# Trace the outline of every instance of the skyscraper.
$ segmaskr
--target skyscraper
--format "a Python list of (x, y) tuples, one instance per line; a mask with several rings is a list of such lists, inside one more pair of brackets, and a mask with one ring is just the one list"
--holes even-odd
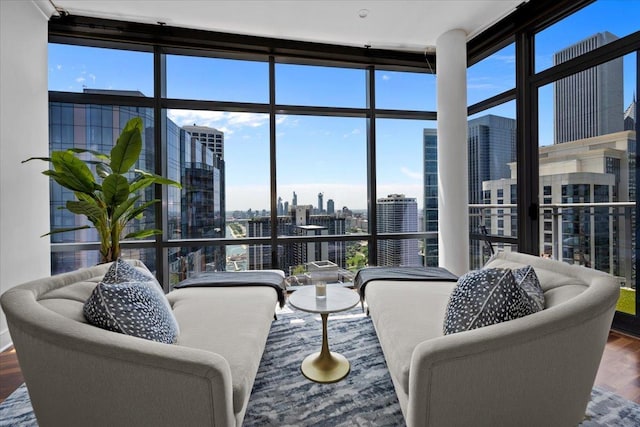
[[(423, 151), (424, 171), (425, 176), (424, 181), (424, 231), (428, 232), (433, 231), (438, 232), (438, 180), (437, 157), (437, 129), (424, 129), (423, 134), (423, 139), (424, 147)], [(427, 266), (438, 266), (438, 237), (425, 238), (424, 263)]]
[(637, 119), (637, 102), (634, 94), (633, 102), (632, 100), (631, 104), (627, 108), (624, 113), (623, 117), (624, 125), (623, 124), (624, 130), (631, 130), (635, 131), (635, 126)]
[[(403, 194), (391, 194), (386, 197), (377, 199), (377, 208), (378, 216), (377, 229), (378, 233), (393, 233), (414, 232), (418, 232), (418, 226), (417, 203), (415, 198), (408, 198)], [(422, 265), (420, 257), (417, 239), (403, 239), (399, 240), (391, 239), (380, 239), (377, 244), (378, 260), (377, 265), (382, 266), (418, 266)]]
[(331, 215), (335, 214), (335, 204), (333, 199), (328, 199), (327, 202), (327, 214), (330, 215)]
[[(617, 132), (623, 130), (623, 119), (621, 113), (623, 109), (623, 57), (613, 60), (565, 78), (554, 83), (555, 100), (554, 107), (554, 143), (562, 143)], [(609, 32), (595, 34), (581, 41), (558, 52), (554, 56), (554, 65), (560, 64), (604, 45), (619, 38)]]
[[(278, 266), (273, 266), (271, 260), (270, 245), (249, 245), (249, 269), (261, 269), (278, 268), (287, 271), (291, 268), (313, 261), (330, 261), (344, 269), (346, 265), (346, 257), (345, 242), (328, 242), (292, 243), (278, 247)], [(288, 214), (277, 218), (278, 235), (293, 236), (341, 235), (346, 233), (346, 218), (333, 215), (312, 215), (314, 208), (310, 205), (291, 206)], [(270, 235), (271, 228), (269, 216), (250, 218), (247, 227), (248, 237), (266, 237)]]
[(317, 214), (319, 214), (323, 213), (323, 193), (318, 193), (318, 203)]
[(217, 129), (206, 126), (196, 126), (195, 124), (192, 126), (183, 126), (183, 129), (188, 132), (193, 138), (197, 138), (201, 143), (207, 146), (209, 150), (222, 159), (224, 159), (224, 133)]
[[(210, 149), (171, 120), (167, 120), (165, 129), (167, 157), (167, 177), (182, 184), (182, 189), (168, 187), (167, 207), (169, 238), (224, 237), (225, 225), (224, 161)], [(143, 146), (137, 167), (147, 171), (154, 171), (154, 133), (160, 131), (154, 128), (153, 112), (151, 108), (51, 102), (49, 106), (50, 150), (62, 150), (70, 148), (80, 148), (109, 153), (126, 122), (133, 117), (140, 117), (143, 121)], [(170, 248), (168, 256), (172, 272), (186, 272), (185, 267), (192, 271), (202, 269), (223, 269), (225, 255), (217, 248), (203, 248), (194, 252), (186, 248)], [(51, 198), (51, 228), (62, 228), (86, 224), (85, 218), (57, 208), (73, 198), (73, 194), (52, 181), (50, 186)], [(52, 273), (59, 273), (95, 264), (99, 261), (97, 251), (52, 252)], [(51, 235), (52, 242), (92, 242), (98, 240), (95, 229), (88, 229)], [(123, 254), (129, 258), (140, 258), (153, 272), (156, 264), (154, 251), (146, 249), (132, 249)], [(155, 211), (153, 205), (143, 212), (142, 218), (133, 222), (133, 227), (155, 228)], [(85, 89), (84, 93), (97, 93), (120, 94), (144, 96), (141, 92)], [(140, 203), (154, 199), (154, 188), (150, 187), (145, 190)], [(178, 261), (189, 265), (178, 266)]]
[[(53, 102), (49, 106), (49, 151), (58, 151), (72, 148), (89, 149), (109, 154), (126, 122), (135, 117), (140, 117), (143, 121), (142, 150), (136, 167), (148, 171), (153, 171), (154, 166), (153, 147), (153, 111), (150, 108)], [(84, 216), (77, 215), (60, 208), (65, 206), (67, 201), (75, 199), (73, 193), (51, 180), (50, 185), (50, 229), (60, 229), (90, 224)], [(99, 263), (99, 252), (90, 250), (70, 252), (51, 252), (51, 266), (53, 274), (69, 271)], [(51, 243), (84, 242), (95, 242), (99, 240), (94, 227), (80, 230), (51, 235)], [(134, 220), (130, 226), (137, 230), (143, 228), (155, 228), (154, 211), (152, 206), (144, 212), (141, 219)], [(123, 256), (142, 259), (150, 269), (155, 268), (155, 259), (144, 259), (144, 250), (125, 252)], [(153, 187), (145, 189), (140, 203), (154, 199)], [(145, 96), (138, 91), (126, 91), (127, 95)], [(96, 93), (96, 91), (85, 89), (85, 93)], [(116, 91), (117, 95), (125, 91)]]
[(510, 177), (511, 173), (509, 163), (515, 161), (516, 151), (516, 120), (491, 114), (474, 119), (468, 121), (468, 152), (469, 184), (469, 204), (483, 203), (482, 190), (482, 182)]

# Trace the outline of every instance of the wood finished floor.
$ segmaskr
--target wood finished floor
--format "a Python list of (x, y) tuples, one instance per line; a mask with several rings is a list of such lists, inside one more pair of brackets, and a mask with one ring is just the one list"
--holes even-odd
[[(609, 336), (595, 384), (601, 387), (640, 404), (640, 339), (632, 337), (612, 331)], [(24, 380), (22, 376), (14, 349), (10, 348), (0, 354), (0, 402), (4, 401)]]

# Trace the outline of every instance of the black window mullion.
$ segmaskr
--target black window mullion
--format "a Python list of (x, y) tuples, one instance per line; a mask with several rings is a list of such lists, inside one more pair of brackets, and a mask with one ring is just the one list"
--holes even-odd
[[(162, 107), (162, 100), (166, 95), (166, 56), (162, 51), (161, 47), (155, 45), (154, 51), (154, 153), (155, 173), (162, 176), (167, 176), (167, 151), (162, 149), (166, 146), (166, 111)], [(168, 252), (162, 242), (168, 239), (168, 215), (166, 203), (154, 203), (156, 228), (162, 230), (162, 234), (156, 235), (154, 248), (156, 256), (156, 277), (167, 293), (169, 289)], [(164, 201), (168, 200), (168, 189), (164, 186), (156, 184), (154, 189), (156, 198)]]
[(371, 66), (367, 68), (366, 81), (366, 100), (368, 112), (367, 121), (367, 177), (368, 223), (369, 227), (368, 252), (368, 265), (377, 265), (377, 211), (376, 196), (377, 192), (376, 179), (376, 125), (375, 94), (375, 67)]
[(530, 32), (523, 31), (516, 38), (516, 124), (517, 131), (516, 146), (517, 172), (517, 208), (518, 228), (517, 232), (519, 252), (534, 254), (539, 254), (539, 238), (538, 197), (539, 178), (538, 155), (538, 102), (537, 89), (532, 86), (531, 79), (534, 68), (534, 35)]
[(276, 98), (275, 63), (275, 58), (272, 56), (269, 57), (269, 118), (270, 134), (269, 138), (270, 150), (270, 203), (271, 253), (271, 265), (275, 268), (278, 264), (277, 238), (278, 236), (277, 203), (277, 177), (276, 158), (277, 154), (276, 147), (276, 109), (275, 102)]

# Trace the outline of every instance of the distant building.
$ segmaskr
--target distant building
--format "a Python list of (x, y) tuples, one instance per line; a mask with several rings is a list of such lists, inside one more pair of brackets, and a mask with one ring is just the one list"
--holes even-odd
[[(154, 122), (152, 108), (51, 102), (49, 106), (49, 150), (56, 151), (72, 148), (89, 149), (108, 154), (113, 147), (122, 129), (129, 120), (139, 116), (143, 121), (142, 148), (136, 167), (149, 171), (154, 171), (154, 157), (153, 130)], [(73, 192), (50, 180), (50, 223), (51, 229), (67, 228), (89, 224), (84, 216), (77, 215), (61, 208), (66, 205), (66, 201), (74, 199)], [(52, 275), (94, 265), (100, 262), (100, 254), (96, 251), (51, 252)], [(80, 230), (50, 235), (51, 243), (94, 242), (100, 241), (94, 227)], [(154, 209), (151, 207), (144, 212), (141, 219), (133, 221), (130, 225), (132, 231), (145, 228), (155, 228)], [(132, 250), (127, 253), (127, 258), (140, 258), (152, 271), (155, 267), (155, 256), (146, 258), (144, 250)], [(154, 198), (152, 186), (145, 190), (140, 202), (149, 201)], [(145, 96), (137, 91), (115, 91), (115, 94), (125, 94), (131, 96)], [(107, 91), (84, 89), (84, 93), (107, 93), (114, 94), (114, 91)]]
[[(540, 203), (544, 206), (553, 204), (626, 202), (636, 200), (635, 170), (636, 136), (631, 130), (539, 148)], [(546, 255), (559, 258), (566, 262), (589, 266), (616, 275), (626, 274), (626, 283), (633, 283), (635, 243), (633, 236), (635, 228), (635, 208), (621, 215), (611, 215), (607, 207), (601, 208), (567, 207), (562, 209), (562, 215), (551, 207), (543, 209), (540, 230), (541, 251)], [(500, 196), (515, 192), (517, 167), (515, 162), (510, 164), (512, 172), (510, 179), (483, 182), (485, 203), (500, 204)], [(503, 235), (513, 235), (512, 229), (515, 225), (515, 212), (509, 213), (506, 209), (497, 211), (496, 215), (487, 216), (485, 224), (492, 234)]]
[[(249, 245), (249, 270), (276, 268), (282, 269), (288, 273), (290, 269), (300, 266), (312, 261), (331, 261), (343, 269), (346, 265), (346, 257), (345, 242), (335, 241), (325, 242), (291, 243), (277, 248), (278, 266), (272, 265), (270, 245)], [(277, 216), (278, 235), (291, 236), (342, 235), (346, 233), (346, 219), (335, 215), (312, 215), (313, 207), (309, 205), (291, 206), (287, 215)], [(263, 216), (249, 219), (247, 226), (248, 237), (269, 237), (271, 232), (270, 216)]]
[[(424, 129), (423, 134), (423, 151), (424, 173), (424, 213), (423, 217), (424, 225), (424, 231), (429, 232), (438, 232), (438, 175), (437, 152), (437, 129)], [(438, 236), (425, 239), (424, 256), (424, 265), (429, 266), (439, 266), (438, 253)]]
[[(391, 194), (386, 197), (377, 199), (377, 233), (393, 233), (418, 232), (418, 226), (417, 203), (415, 198), (408, 198), (403, 194)], [(382, 266), (418, 266), (422, 265), (417, 239), (388, 239), (380, 238), (377, 244), (378, 260), (377, 265)]]
[(469, 199), (470, 204), (482, 203), (482, 183), (486, 181), (510, 177), (511, 172), (508, 163), (515, 161), (516, 149), (516, 123), (514, 119), (493, 115), (487, 115), (468, 121), (468, 135)]
[(318, 214), (322, 214), (324, 212), (323, 197), (323, 193), (319, 193), (318, 196), (318, 205), (316, 213)]
[(195, 124), (192, 126), (183, 126), (183, 129), (188, 132), (193, 138), (197, 138), (200, 142), (206, 145), (211, 152), (215, 155), (224, 160), (224, 133), (217, 129), (206, 126), (196, 126)]
[(624, 125), (624, 130), (631, 130), (635, 131), (635, 128), (637, 120), (637, 102), (634, 94), (633, 100), (624, 112), (623, 117)]
[(327, 202), (327, 214), (330, 215), (331, 215), (335, 214), (335, 204), (333, 199), (328, 199)]
[[(225, 225), (224, 161), (212, 153), (209, 147), (168, 119), (166, 129), (167, 165), (167, 177), (181, 183), (183, 188), (168, 187), (167, 209), (169, 238), (224, 237)], [(137, 167), (147, 171), (154, 171), (154, 122), (152, 108), (64, 103), (49, 103), (50, 150), (59, 150), (74, 147), (109, 153), (124, 126), (130, 118), (139, 117), (143, 120), (143, 146)], [(182, 280), (190, 272), (211, 269), (224, 270), (225, 258), (222, 249), (209, 247), (193, 251), (186, 248), (169, 248), (168, 257), (173, 279)], [(58, 208), (73, 198), (73, 194), (51, 181), (51, 228), (62, 228), (85, 224), (86, 220), (82, 217)], [(73, 270), (100, 262), (97, 251), (52, 252), (52, 273), (56, 273)], [(94, 228), (52, 235), (51, 240), (56, 243), (71, 242), (89, 242), (99, 240)], [(156, 264), (155, 252), (144, 249), (127, 250), (126, 257), (141, 259), (153, 272)], [(144, 213), (141, 219), (133, 222), (133, 229), (156, 228), (154, 207), (150, 206)], [(135, 96), (145, 96), (137, 91), (85, 89), (85, 93), (102, 93)], [(149, 201), (155, 198), (152, 186), (145, 190), (140, 202)]]
[[(621, 114), (623, 107), (623, 57), (615, 59), (567, 77), (554, 83), (555, 102), (554, 107), (554, 143), (562, 143), (623, 131), (623, 120)], [(554, 65), (560, 64), (618, 39), (618, 37), (608, 32), (595, 34), (581, 41), (558, 52), (554, 56)]]

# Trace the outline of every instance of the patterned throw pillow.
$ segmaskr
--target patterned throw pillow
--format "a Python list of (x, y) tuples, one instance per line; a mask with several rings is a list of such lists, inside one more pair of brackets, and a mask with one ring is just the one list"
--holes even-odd
[(444, 335), (474, 329), (522, 317), (537, 311), (534, 303), (528, 296), (524, 290), (518, 286), (511, 269), (490, 268), (471, 271), (460, 277), (456, 286), (450, 297), (446, 310), (443, 331)]
[(99, 282), (84, 305), (83, 312), (85, 317), (89, 323), (107, 330), (165, 343), (175, 343), (179, 332), (178, 325), (167, 299), (155, 278), (147, 275), (119, 259), (111, 265), (100, 284)]
[(544, 310), (545, 302), (544, 292), (540, 284), (537, 276), (532, 266), (529, 265), (519, 269), (513, 269), (513, 274), (517, 284), (523, 289), (534, 302), (537, 309), (536, 311)]

